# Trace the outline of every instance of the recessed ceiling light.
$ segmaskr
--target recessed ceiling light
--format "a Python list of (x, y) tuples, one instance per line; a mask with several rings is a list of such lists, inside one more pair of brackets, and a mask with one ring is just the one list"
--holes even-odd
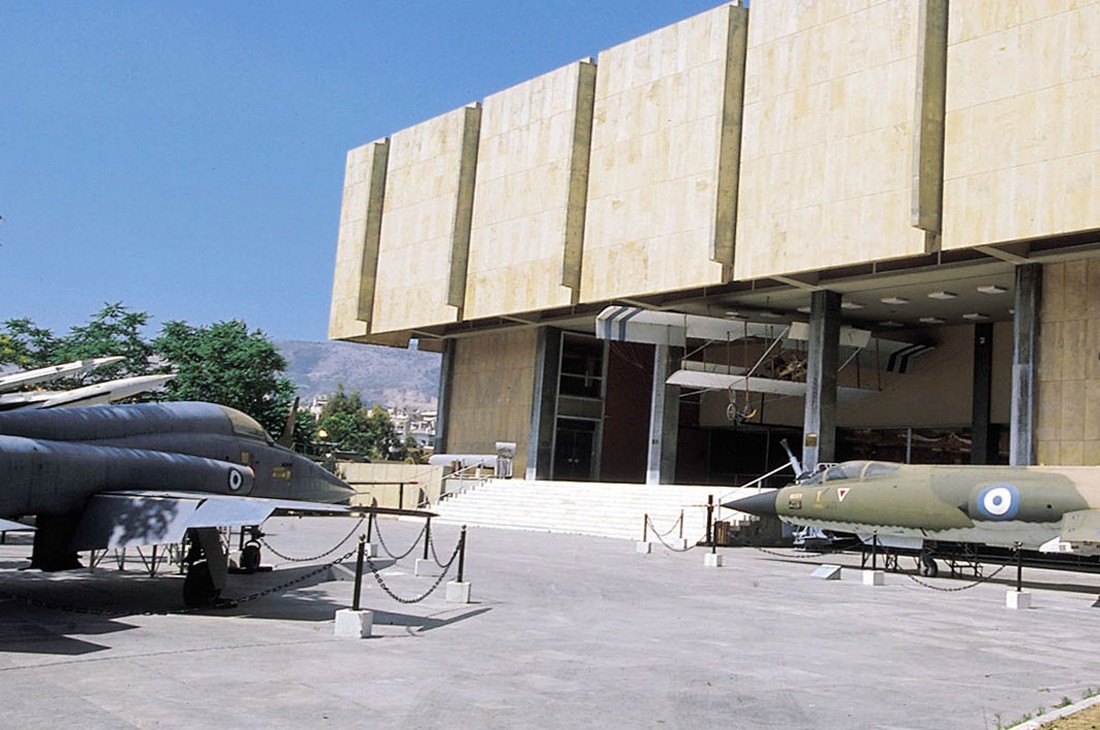
[(966, 313), (962, 315), (963, 318), (969, 320), (978, 320), (989, 319), (989, 316), (983, 313), (972, 312), (970, 313)]
[(930, 316), (925, 317), (921, 317), (919, 321), (924, 324), (933, 325), (945, 324), (945, 320), (941, 318)]
[(927, 296), (932, 299), (941, 300), (948, 300), (956, 298), (958, 294), (944, 290), (940, 290), (938, 291), (930, 292)]
[(808, 314), (812, 313), (812, 307), (810, 306), (802, 306), (804, 307), (799, 307), (797, 310), (798, 312)]
[(986, 294), (1002, 294), (1008, 290), (1004, 287), (996, 285), (986, 285), (977, 287), (977, 291)]
[(879, 326), (885, 328), (899, 328), (904, 327), (904, 324), (891, 320), (883, 321), (878, 323)]
[(844, 300), (841, 304), (841, 308), (847, 310), (857, 310), (862, 309), (866, 306), (862, 303), (857, 301), (851, 300)]
[(907, 298), (895, 296), (891, 296), (889, 297), (885, 297), (880, 300), (883, 304), (894, 305), (902, 305), (910, 303)]

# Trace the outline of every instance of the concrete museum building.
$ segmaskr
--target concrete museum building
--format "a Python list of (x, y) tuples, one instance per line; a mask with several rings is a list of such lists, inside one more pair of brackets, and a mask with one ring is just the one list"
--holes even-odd
[(751, 8), (728, 3), (348, 152), (329, 332), (332, 339), (442, 351), (438, 451), (493, 454), (496, 442), (516, 442), (515, 474), (529, 479), (735, 485), (785, 462), (779, 439), (788, 438), (809, 464), (868, 456), (910, 462), (1100, 464), (1100, 1), (754, 0)]

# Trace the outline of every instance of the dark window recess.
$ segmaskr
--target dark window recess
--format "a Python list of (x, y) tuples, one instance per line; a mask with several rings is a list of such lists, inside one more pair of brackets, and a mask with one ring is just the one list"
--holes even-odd
[(600, 399), (603, 394), (603, 364), (604, 342), (597, 340), (576, 338), (566, 336), (563, 343), (559, 391), (560, 395), (578, 397)]

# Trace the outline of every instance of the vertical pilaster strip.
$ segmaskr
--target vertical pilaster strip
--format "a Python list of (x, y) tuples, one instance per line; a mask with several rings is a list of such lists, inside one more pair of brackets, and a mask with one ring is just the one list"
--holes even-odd
[(653, 382), (652, 386), (646, 484), (668, 484), (674, 482), (679, 424), (679, 386), (666, 385), (672, 359), (682, 357), (682, 348), (659, 344), (654, 346)]
[(939, 249), (942, 218), (946, 85), (947, 81), (948, 0), (920, 0), (919, 23), (919, 35), (916, 64), (917, 74), (915, 89), (911, 202), (911, 225), (926, 232), (925, 243), (926, 252), (930, 253)]
[(370, 171), (370, 185), (359, 280), (360, 284), (357, 306), (357, 318), (367, 324), (368, 332), (370, 327), (377, 277), (382, 213), (383, 209), (385, 180), (389, 148), (389, 140), (385, 139), (374, 143), (374, 154)]
[(714, 230), (711, 260), (723, 266), (723, 281), (729, 281), (732, 277), (736, 230), (744, 93), (749, 8), (730, 5), (729, 10), (727, 43), (723, 81), (723, 95), (717, 176)]
[(812, 293), (807, 367), (807, 389), (805, 403), (802, 460), (803, 469), (813, 470), (819, 462), (835, 461), (837, 385), (837, 370), (839, 363), (840, 304), (842, 296), (835, 292), (821, 290)]
[(585, 59), (578, 65), (575, 113), (572, 136), (572, 151), (568, 181), (569, 185), (560, 275), (560, 284), (572, 290), (572, 304), (579, 303), (583, 245), (588, 183), (596, 76), (597, 68), (592, 59)]
[(464, 107), (464, 115), (461, 161), (459, 175), (459, 181), (451, 243), (450, 271), (446, 303), (458, 309), (458, 319), (462, 320), (462, 309), (464, 304), (467, 278), (472, 217), (474, 188), (476, 172), (481, 114), (481, 105), (476, 103)]
[(536, 350), (536, 367), (525, 475), (527, 480), (546, 479), (551, 478), (554, 431), (561, 353), (561, 330), (549, 327), (539, 328)]
[(972, 408), (971, 431), (971, 463), (979, 465), (992, 463), (991, 442), (991, 405), (993, 346), (993, 323), (979, 323), (974, 326)]
[(439, 388), (436, 431), (433, 449), (435, 453), (447, 453), (447, 438), (450, 426), (451, 412), (451, 405), (454, 374), (456, 341), (452, 339), (447, 339), (443, 341), (441, 356)]
[(1042, 266), (1038, 264), (1027, 264), (1016, 267), (1015, 298), (1013, 329), (1013, 357), (1011, 407), (1010, 465), (1030, 465), (1035, 463), (1036, 451), (1034, 434), (1037, 410), (1035, 400), (1037, 391), (1036, 382), (1040, 321)]

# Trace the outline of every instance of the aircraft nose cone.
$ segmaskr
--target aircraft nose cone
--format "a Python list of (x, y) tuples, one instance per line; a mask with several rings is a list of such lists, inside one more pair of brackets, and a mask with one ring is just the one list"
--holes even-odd
[(731, 502), (723, 503), (723, 507), (758, 516), (777, 516), (776, 502), (777, 490), (769, 490), (769, 491), (742, 498)]

